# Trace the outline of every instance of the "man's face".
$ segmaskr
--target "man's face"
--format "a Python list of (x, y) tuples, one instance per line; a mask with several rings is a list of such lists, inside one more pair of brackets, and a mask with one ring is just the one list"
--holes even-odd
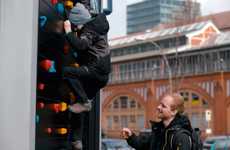
[(157, 110), (158, 118), (162, 120), (166, 120), (171, 118), (175, 116), (175, 109), (174, 111), (170, 109), (172, 108), (171, 107), (173, 103), (174, 102), (172, 97), (168, 95), (166, 96), (164, 96), (162, 100), (161, 99), (159, 106), (158, 104)]

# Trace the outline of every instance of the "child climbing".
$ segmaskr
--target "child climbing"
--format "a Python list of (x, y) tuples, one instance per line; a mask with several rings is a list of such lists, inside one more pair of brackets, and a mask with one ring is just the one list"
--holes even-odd
[(108, 80), (111, 67), (110, 55), (110, 51), (108, 47), (107, 34), (109, 30), (109, 24), (104, 14), (99, 14), (92, 18), (89, 12), (82, 3), (77, 3), (71, 10), (69, 14), (69, 20), (64, 21), (64, 27), (66, 34), (66, 38), (69, 43), (73, 49), (77, 54), (76, 62), (81, 66), (79, 67), (68, 66), (64, 68), (64, 76), (71, 87), (73, 91), (76, 96), (80, 97), (80, 101), (75, 103), (69, 107), (69, 110), (75, 113), (80, 113), (86, 111), (90, 111), (92, 106), (91, 101), (95, 96), (98, 91), (105, 86)]

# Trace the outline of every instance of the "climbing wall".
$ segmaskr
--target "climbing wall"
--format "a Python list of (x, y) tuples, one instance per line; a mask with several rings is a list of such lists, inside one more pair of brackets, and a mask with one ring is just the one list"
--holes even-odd
[[(69, 104), (78, 99), (69, 93), (68, 97), (60, 92), (60, 86), (62, 82), (62, 70), (64, 66), (73, 64), (76, 56), (71, 53), (71, 49), (67, 42), (65, 41), (63, 27), (63, 23), (67, 18), (69, 10), (72, 8), (77, 1), (45, 0), (39, 0), (39, 24), (38, 47), (37, 70), (37, 83), (36, 116), (36, 150), (71, 150), (71, 138), (72, 136), (70, 122), (72, 115), (67, 109)], [(84, 150), (99, 150), (99, 114), (100, 102), (98, 96), (94, 101), (92, 112), (84, 113), (86, 119), (84, 121), (84, 131), (83, 140)], [(79, 120), (77, 118), (74, 123), (77, 124)]]
[(41, 150), (70, 149), (70, 146), (68, 136), (69, 132), (68, 119), (68, 114), (67, 110), (68, 100), (62, 98), (58, 92), (59, 83), (60, 83), (62, 75), (63, 60), (64, 54), (63, 52), (64, 48), (64, 41), (62, 25), (65, 18), (65, 9), (63, 3), (57, 3), (59, 2), (54, 0), (50, 1), (46, 0), (40, 0), (39, 3), (39, 31), (38, 44), (37, 83), (37, 89), (36, 130), (36, 150)]

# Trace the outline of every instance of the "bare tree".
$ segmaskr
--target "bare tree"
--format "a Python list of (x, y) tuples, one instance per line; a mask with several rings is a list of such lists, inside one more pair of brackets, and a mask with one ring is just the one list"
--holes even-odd
[[(173, 16), (172, 18), (174, 26), (180, 26), (182, 25), (194, 23), (197, 17), (198, 17), (201, 15), (200, 8), (200, 4), (195, 0), (183, 0), (185, 1), (181, 1), (182, 5), (182, 8), (173, 10)], [(183, 84), (184, 75), (182, 74), (181, 67), (186, 64), (183, 64), (182, 59), (179, 58), (178, 49), (180, 41), (179, 40), (180, 35), (180, 31), (178, 30), (176, 35), (175, 52), (175, 57), (171, 59), (175, 59), (175, 63), (172, 64), (176, 66), (174, 66), (173, 83), (174, 90), (176, 90), (180, 89), (182, 82)], [(176, 28), (178, 29), (180, 28)]]

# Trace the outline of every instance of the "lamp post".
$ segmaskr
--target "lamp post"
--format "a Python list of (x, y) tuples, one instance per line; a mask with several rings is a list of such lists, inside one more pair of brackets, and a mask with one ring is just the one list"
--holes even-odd
[(154, 64), (152, 68), (151, 69), (151, 79), (150, 77), (151, 81), (152, 86), (153, 86), (154, 80), (154, 74), (155, 70), (159, 69), (160, 67), (155, 64)]
[[(226, 64), (223, 58), (219, 58), (219, 62), (220, 72), (220, 79), (221, 83), (222, 93), (224, 96), (225, 98), (226, 96), (226, 91), (225, 86), (224, 73), (226, 66)], [(225, 131), (226, 136), (228, 133), (228, 128), (227, 130), (228, 124), (226, 120)], [(225, 102), (226, 104), (226, 101)]]
[(224, 73), (223, 75), (225, 67), (225, 63), (223, 58), (220, 58), (219, 60), (219, 64), (221, 75), (221, 85), (224, 92), (225, 92), (224, 89)]
[(172, 85), (172, 75), (171, 66), (170, 68), (168, 60), (164, 52), (160, 46), (155, 42), (154, 41), (150, 41), (150, 43), (157, 47), (160, 52), (161, 52), (161, 56), (162, 56), (164, 61), (166, 64), (168, 70), (169, 76), (169, 84), (170, 92), (171, 94), (173, 90)]
[[(158, 48), (157, 49), (160, 51), (160, 54), (162, 57), (164, 61), (164, 63), (165, 63), (168, 70), (169, 76), (169, 85), (170, 93), (174, 92), (173, 91), (172, 84), (172, 71), (167, 58), (166, 55), (163, 50), (156, 42), (152, 41), (147, 41), (145, 42), (150, 43), (154, 46)], [(138, 41), (145, 41), (145, 39), (141, 38), (140, 39), (139, 37), (134, 40)]]

